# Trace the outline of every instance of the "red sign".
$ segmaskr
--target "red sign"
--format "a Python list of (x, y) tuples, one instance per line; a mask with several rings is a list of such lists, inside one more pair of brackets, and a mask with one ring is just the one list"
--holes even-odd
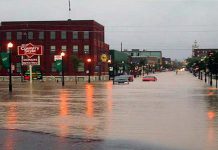
[(28, 57), (29, 58), (30, 58), (36, 55), (42, 55), (43, 53), (43, 49), (42, 45), (34, 45), (31, 43), (27, 43), (29, 44), (23, 44), (20, 46), (18, 46), (18, 55), (20, 55), (24, 56), (24, 55)]

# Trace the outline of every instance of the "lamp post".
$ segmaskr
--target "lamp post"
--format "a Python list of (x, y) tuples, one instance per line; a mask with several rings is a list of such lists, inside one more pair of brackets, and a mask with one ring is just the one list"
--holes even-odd
[(205, 84), (207, 81), (207, 64), (205, 62)]
[(121, 61), (122, 67), (122, 74), (124, 75), (125, 68), (124, 61)]
[(90, 83), (90, 73), (91, 69), (90, 68), (91, 58), (89, 58), (87, 59), (88, 65), (88, 83)]
[(63, 52), (61, 52), (61, 56), (62, 64), (62, 86), (64, 86), (64, 62), (63, 57), (64, 59), (65, 53)]
[[(21, 82), (25, 81), (24, 80), (24, 70), (22, 66), (22, 60), (23, 56), (20, 56), (20, 70)], [(22, 44), (20, 45), (24, 44), (27, 44), (27, 33), (26, 32), (22, 32), (22, 38), (21, 36), (22, 40)]]
[(215, 68), (216, 80), (216, 89), (218, 85), (217, 81), (218, 79), (218, 63), (215, 63)]
[(210, 86), (212, 86), (213, 85), (212, 80), (212, 72), (213, 64), (212, 66), (213, 60), (212, 59), (213, 53), (209, 53), (209, 63), (210, 77)]
[(111, 69), (111, 60), (110, 59), (106, 62), (108, 62), (108, 68), (109, 80), (110, 80), (111, 73), (110, 75)]
[(11, 52), (12, 54), (11, 50), (13, 46), (13, 43), (9, 42), (7, 45), (7, 47), (9, 51), (9, 92), (12, 92), (12, 75), (11, 62), (11, 56), (12, 58), (11, 54), (12, 56)]

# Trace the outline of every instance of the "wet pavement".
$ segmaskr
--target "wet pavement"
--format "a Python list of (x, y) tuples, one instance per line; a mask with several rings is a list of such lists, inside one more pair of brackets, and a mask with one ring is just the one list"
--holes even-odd
[(158, 80), (157, 82), (142, 82), (141, 78), (137, 78), (129, 84), (112, 85), (112, 81), (105, 82), (85, 83), (80, 83), (66, 82), (63, 88), (60, 83), (52, 82), (34, 82), (32, 86), (27, 82), (23, 83), (18, 82), (13, 83), (13, 91), (11, 95), (8, 92), (8, 82), (0, 82), (0, 147), (7, 150), (38, 149), (76, 149), (99, 150), (103, 149), (108, 150), (112, 149), (119, 150), (201, 150), (218, 150), (218, 90), (210, 87), (187, 72), (180, 72), (176, 76), (175, 72), (155, 73)]

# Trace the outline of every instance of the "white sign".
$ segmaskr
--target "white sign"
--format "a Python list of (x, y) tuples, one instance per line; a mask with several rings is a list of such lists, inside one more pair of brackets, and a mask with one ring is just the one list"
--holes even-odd
[(54, 61), (58, 60), (62, 60), (62, 56), (60, 55), (54, 55)]
[(23, 56), (22, 59), (22, 65), (40, 65), (40, 56), (34, 56), (31, 58), (30, 58)]

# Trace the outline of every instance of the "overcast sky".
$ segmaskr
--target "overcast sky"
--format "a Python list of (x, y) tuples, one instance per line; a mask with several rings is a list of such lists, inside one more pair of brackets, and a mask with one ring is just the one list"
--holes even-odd
[[(115, 49), (120, 50), (121, 41), (123, 44), (123, 49), (129, 49), (127, 50), (135, 49), (158, 50), (162, 51), (164, 57), (169, 57), (180, 60), (191, 56), (191, 51), (192, 45), (196, 39), (197, 40), (201, 48), (218, 48), (218, 0), (71, 0), (71, 7), (70, 18), (73, 20), (94, 20), (105, 26), (105, 42), (110, 45), (110, 49)], [(68, 0), (0, 0), (0, 21), (47, 20), (67, 20), (69, 17)]]

